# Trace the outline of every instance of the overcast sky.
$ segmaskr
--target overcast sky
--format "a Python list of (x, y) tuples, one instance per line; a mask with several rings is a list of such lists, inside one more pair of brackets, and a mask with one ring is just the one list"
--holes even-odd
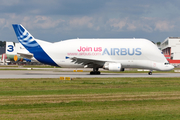
[(18, 42), (12, 27), (12, 24), (16, 23), (18, 24), (22, 24), (35, 38), (45, 40), (51, 42), (57, 42), (61, 40), (71, 39), (76, 38), (145, 38), (155, 42), (160, 42), (164, 41), (168, 37), (180, 37), (180, 0), (0, 0), (0, 41), (9, 41)]

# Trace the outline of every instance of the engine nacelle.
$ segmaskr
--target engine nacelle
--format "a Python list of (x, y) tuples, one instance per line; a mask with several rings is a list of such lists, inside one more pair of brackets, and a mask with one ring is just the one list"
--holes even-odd
[(103, 67), (105, 70), (114, 71), (121, 71), (125, 69), (120, 67), (122, 67), (121, 64), (122, 63), (107, 63), (109, 62), (105, 63)]

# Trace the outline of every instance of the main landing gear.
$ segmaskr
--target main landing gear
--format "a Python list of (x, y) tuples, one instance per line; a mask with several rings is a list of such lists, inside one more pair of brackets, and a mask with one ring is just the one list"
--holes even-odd
[(90, 72), (90, 75), (100, 75), (100, 71), (97, 70), (100, 68), (93, 68), (93, 71)]
[(152, 71), (149, 71), (148, 74), (151, 75), (152, 75)]

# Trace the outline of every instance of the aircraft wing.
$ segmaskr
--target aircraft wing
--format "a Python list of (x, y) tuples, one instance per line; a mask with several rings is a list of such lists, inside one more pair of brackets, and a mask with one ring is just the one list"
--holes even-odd
[(72, 60), (72, 62), (75, 62), (73, 63), (84, 65), (86, 67), (91, 68), (95, 67), (98, 68), (96, 67), (101, 68), (102, 68), (106, 61), (97, 60), (93, 59), (82, 58), (72, 57), (73, 58), (68, 58)]

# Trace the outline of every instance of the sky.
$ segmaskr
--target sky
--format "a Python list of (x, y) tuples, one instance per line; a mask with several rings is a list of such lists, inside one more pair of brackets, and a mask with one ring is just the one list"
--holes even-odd
[(57, 42), (63, 40), (69, 39), (84, 38), (144, 38), (155, 42), (162, 42), (168, 37), (180, 37), (180, 0), (0, 0), (0, 41), (7, 41), (18, 42), (17, 38), (12, 27), (12, 24), (22, 24), (35, 38), (51, 42)]

